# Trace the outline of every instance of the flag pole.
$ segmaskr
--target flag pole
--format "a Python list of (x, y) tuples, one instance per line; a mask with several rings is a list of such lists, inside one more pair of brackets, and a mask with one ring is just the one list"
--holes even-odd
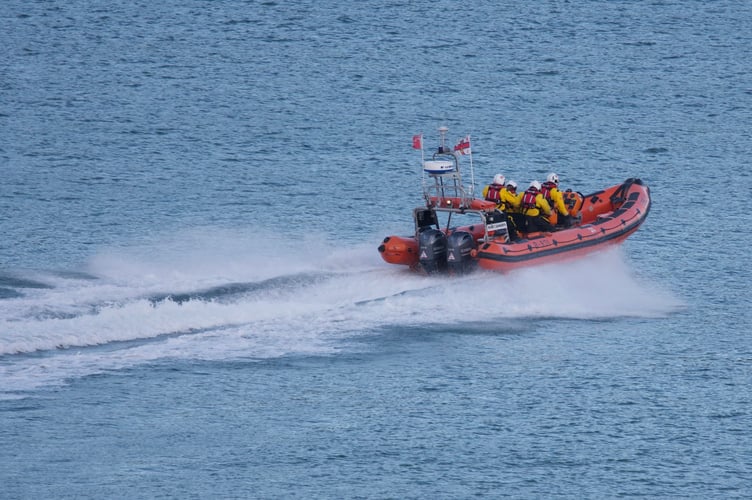
[(421, 132), (419, 136), (420, 143), (421, 157), (421, 177), (422, 189), (424, 194), (424, 198), (428, 199), (426, 192), (426, 185), (425, 162), (424, 156), (423, 137), (423, 133)]
[(424, 196), (426, 191), (425, 174), (425, 160), (423, 142), (423, 133), (413, 135), (412, 141), (412, 145), (413, 149), (420, 149), (421, 153), (421, 182), (424, 194)]
[(472, 147), (469, 133), (468, 136), (468, 143), (470, 147), (470, 166), (471, 180), (471, 184), (470, 195), (474, 195), (475, 182), (474, 177), (474, 168), (473, 164)]
[(474, 174), (474, 168), (472, 154), (471, 137), (468, 133), (465, 137), (459, 139), (458, 144), (454, 147), (454, 151), (462, 155), (468, 154), (470, 158), (469, 159), (470, 167), (471, 183), (470, 187), (468, 191), (470, 195), (474, 194), (475, 183)]

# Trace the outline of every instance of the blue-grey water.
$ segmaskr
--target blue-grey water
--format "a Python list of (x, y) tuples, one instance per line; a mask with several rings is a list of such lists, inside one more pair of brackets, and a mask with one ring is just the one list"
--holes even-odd
[[(5, 0), (0, 6), (0, 485), (0, 497), (11, 499), (68, 498), (747, 498), (752, 496), (752, 384), (750, 216), (752, 133), (752, 3), (740, 1), (409, 1), (336, 2), (331, 0), (106, 2)], [(385, 235), (412, 231), (411, 209), (420, 203), (420, 154), (411, 148), (411, 136), (421, 132), (432, 147), (443, 124), (453, 139), (471, 134), (476, 181), (481, 185), (499, 171), (523, 185), (554, 170), (566, 186), (587, 193), (635, 176), (650, 185), (654, 204), (645, 225), (621, 247), (577, 262), (501, 275), (481, 273), (450, 280), (421, 277), (383, 263), (375, 249)]]

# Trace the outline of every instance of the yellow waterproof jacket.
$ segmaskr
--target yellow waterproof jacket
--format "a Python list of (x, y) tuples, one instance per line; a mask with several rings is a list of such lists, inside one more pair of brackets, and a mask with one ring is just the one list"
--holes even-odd
[(568, 211), (565, 203), (563, 195), (559, 189), (554, 187), (549, 190), (549, 195), (556, 211), (562, 215), (568, 215)]
[(499, 207), (502, 211), (509, 213), (519, 213), (521, 205), (522, 197), (522, 193), (514, 194), (508, 191), (506, 187), (500, 191), (501, 204), (500, 202)]
[(547, 216), (552, 212), (551, 208), (549, 204), (543, 195), (539, 192), (535, 194), (535, 206), (531, 208), (527, 208), (523, 210), (524, 215), (532, 217), (537, 217), (541, 215)]
[[(518, 212), (522, 198), (522, 193), (515, 195), (509, 192), (506, 187), (500, 187), (500, 185), (493, 184), (483, 187), (482, 194), (483, 198), (490, 201), (495, 201), (497, 204), (497, 208), (506, 212)], [(489, 191), (492, 186), (494, 190), (489, 198)]]

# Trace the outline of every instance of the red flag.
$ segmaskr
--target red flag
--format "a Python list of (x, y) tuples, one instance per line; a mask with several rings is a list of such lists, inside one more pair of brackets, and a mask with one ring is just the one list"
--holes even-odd
[(454, 147), (454, 151), (458, 151), (458, 152), (463, 155), (471, 153), (471, 148), (470, 137), (469, 135), (459, 141)]
[(412, 139), (412, 147), (415, 149), (423, 149), (422, 138), (422, 134), (417, 134), (419, 135), (414, 135)]

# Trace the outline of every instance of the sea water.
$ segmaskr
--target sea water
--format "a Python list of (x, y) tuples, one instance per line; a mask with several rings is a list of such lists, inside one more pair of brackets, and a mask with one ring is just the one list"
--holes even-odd
[[(9, 2), (0, 5), (0, 450), (0, 495), (4, 498), (553, 498), (663, 497), (744, 498), (752, 495), (752, 363), (749, 236), (752, 3), (725, 1), (332, 2), (328, 1)], [(646, 224), (620, 247), (582, 260), (500, 275), (481, 272), (451, 279), (418, 276), (382, 262), (376, 249), (385, 235), (412, 233), (411, 210), (420, 203), (420, 152), (411, 148), (411, 136), (423, 133), (427, 151), (437, 145), (439, 126), (448, 126), (451, 142), (470, 133), (476, 191), (500, 171), (523, 186), (555, 170), (565, 187), (586, 193), (638, 176), (650, 187), (653, 203)]]

